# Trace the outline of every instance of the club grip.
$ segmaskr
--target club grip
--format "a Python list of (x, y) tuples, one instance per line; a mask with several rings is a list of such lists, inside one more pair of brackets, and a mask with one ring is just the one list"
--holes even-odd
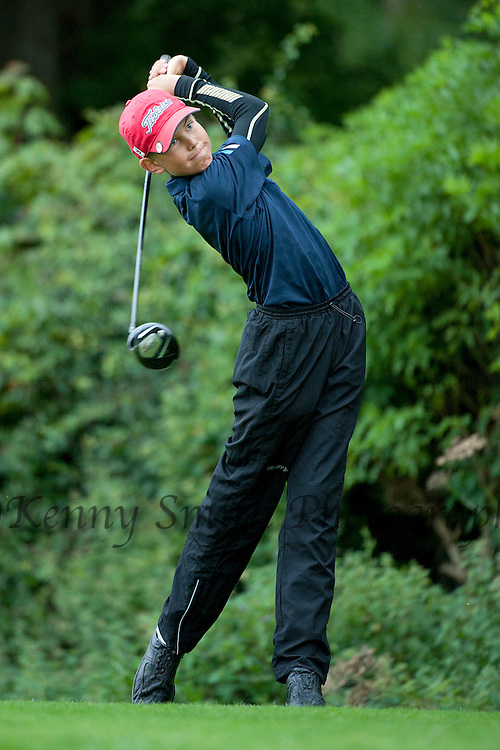
[(160, 58), (162, 60), (168, 63), (170, 61), (171, 57), (171, 56), (167, 54), (163, 54)]

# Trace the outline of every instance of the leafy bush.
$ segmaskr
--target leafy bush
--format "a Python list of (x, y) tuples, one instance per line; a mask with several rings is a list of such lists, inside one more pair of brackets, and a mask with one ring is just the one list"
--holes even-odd
[[(389, 555), (373, 561), (369, 559), (369, 551), (347, 554), (340, 565), (339, 582), (330, 629), (332, 640), (336, 648), (335, 658), (343, 659), (354, 650), (358, 654), (369, 645), (380, 661), (374, 674), (387, 680), (380, 685), (365, 685), (365, 702), (377, 705), (404, 705), (418, 707), (464, 708), (481, 710), (498, 708), (500, 701), (497, 676), (500, 665), (500, 638), (493, 624), (500, 614), (499, 554), (491, 560), (483, 543), (474, 543), (463, 551), (469, 575), (466, 583), (451, 593), (443, 593), (442, 588), (429, 582), (426, 572), (414, 563), (406, 569), (397, 569)], [(349, 701), (349, 691), (343, 688), (340, 693)], [(363, 679), (354, 685), (362, 690)]]
[[(374, 559), (372, 555), (373, 543), (368, 543), (363, 551), (347, 553), (337, 564), (337, 587), (329, 629), (332, 652), (332, 666), (325, 690), (328, 702), (335, 705), (406, 706), (410, 707), (499, 710), (498, 671), (500, 667), (500, 637), (496, 624), (500, 616), (500, 556), (490, 559), (481, 542), (471, 545), (464, 550), (469, 574), (466, 584), (449, 593), (429, 581), (427, 572), (415, 563), (399, 569), (388, 555)], [(180, 700), (211, 699), (220, 701), (283, 702), (283, 687), (276, 684), (270, 671), (274, 619), (270, 616), (274, 598), (274, 570), (272, 564), (246, 572), (243, 591), (232, 597), (216, 625), (204, 638), (193, 653), (186, 656), (180, 666), (177, 694)]]
[[(280, 182), (331, 239), (366, 309), (368, 325), (368, 373), (365, 398), (352, 446), (347, 475), (348, 485), (383, 482), (386, 486), (402, 477), (410, 478), (427, 503), (436, 504), (446, 513), (457, 503), (479, 513), (484, 510), (492, 520), (482, 532), (495, 535), (494, 519), (500, 494), (499, 416), (500, 326), (500, 100), (498, 92), (500, 45), (484, 37), (448, 41), (401, 85), (383, 92), (367, 107), (350, 115), (342, 132), (316, 127), (308, 130), (302, 147), (274, 157), (275, 171)], [(476, 434), (484, 440), (482, 448), (458, 462), (449, 462), (437, 493), (432, 490), (436, 462), (454, 442)], [(475, 8), (470, 26), (475, 33), (486, 32), (493, 37), (498, 26), (499, 2), (489, 2)]]
[(27, 699), (108, 701), (129, 699), (133, 673), (151, 636), (152, 628), (151, 612), (158, 607), (158, 597), (167, 594), (165, 583), (173, 575), (173, 565), (168, 563), (161, 537), (144, 539), (139, 531), (134, 541), (135, 554), (131, 554), (128, 545), (121, 549), (113, 548), (113, 544), (123, 544), (127, 536), (117, 530), (116, 521), (114, 527), (108, 531), (101, 525), (79, 531), (58, 529), (40, 534), (31, 544), (9, 544), (16, 531), (2, 538), (3, 556), (10, 560), (10, 565), (2, 564), (2, 623), (0, 629), (0, 646), (3, 667), (0, 671), (0, 692), (2, 699), (21, 698)]
[[(0, 325), (2, 368), (0, 375), (0, 545), (0, 593), (3, 609), (0, 627), (2, 662), (0, 681), (3, 696), (127, 699), (133, 674), (162, 603), (194, 508), (199, 503), (231, 420), (231, 368), (238, 342), (238, 318), (243, 321), (248, 304), (241, 284), (181, 221), (160, 183), (152, 185), (139, 309), (141, 320), (157, 318), (172, 325), (182, 344), (182, 358), (176, 371), (155, 373), (142, 369), (126, 348), (143, 174), (117, 134), (118, 109), (88, 115), (90, 124), (71, 143), (55, 140), (53, 130), (32, 138), (24, 123), (40, 107), (39, 86), (23, 87), (12, 71), (2, 79), (1, 103), (18, 102), (4, 131), (9, 143), (0, 165), (0, 199), (2, 207), (0, 288), (4, 304)], [(120, 516), (129, 524), (135, 510), (140, 514), (136, 528), (122, 526)], [(170, 516), (159, 504), (168, 495), (171, 507)]]

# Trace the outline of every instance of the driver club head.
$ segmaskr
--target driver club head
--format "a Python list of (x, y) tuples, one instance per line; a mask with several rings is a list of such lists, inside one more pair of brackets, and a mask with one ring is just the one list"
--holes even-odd
[(127, 341), (127, 345), (130, 350), (134, 352), (140, 363), (147, 368), (152, 369), (166, 369), (179, 357), (179, 345), (172, 331), (167, 327), (161, 324), (154, 322), (143, 324), (133, 329), (129, 334)]

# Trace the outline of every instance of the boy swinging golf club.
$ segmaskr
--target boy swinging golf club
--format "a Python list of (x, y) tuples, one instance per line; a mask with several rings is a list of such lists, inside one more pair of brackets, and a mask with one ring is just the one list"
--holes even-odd
[[(232, 375), (235, 387), (233, 428), (188, 535), (175, 572), (171, 590), (133, 684), (133, 702), (171, 702), (174, 698), (174, 678), (182, 656), (192, 650), (218, 617), (265, 530), (287, 484), (286, 512), (279, 537), (273, 665), (276, 681), (286, 684), (286, 705), (325, 705), (320, 686), (325, 682), (331, 657), (326, 632), (334, 589), (334, 568), (339, 514), (348, 446), (357, 419), (365, 373), (365, 321), (361, 304), (347, 282), (344, 271), (326, 240), (270, 177), (271, 163), (260, 153), (266, 137), (267, 104), (251, 95), (219, 86), (192, 59), (179, 54), (167, 62), (159, 60), (152, 66), (147, 90), (130, 100), (120, 119), (120, 131), (143, 168), (155, 174), (171, 176), (166, 186), (180, 213), (241, 277), (247, 285), (248, 298), (256, 305), (248, 314)], [(215, 112), (228, 138), (213, 154), (209, 136), (193, 115), (202, 105)]]

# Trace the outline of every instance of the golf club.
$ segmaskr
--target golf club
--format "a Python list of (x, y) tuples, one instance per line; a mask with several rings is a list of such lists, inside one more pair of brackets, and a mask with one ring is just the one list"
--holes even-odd
[[(129, 350), (134, 352), (137, 358), (142, 365), (150, 369), (166, 369), (179, 357), (179, 345), (173, 333), (169, 328), (162, 324), (154, 322), (147, 323), (137, 326), (137, 314), (143, 246), (147, 209), (151, 180), (151, 173), (146, 171), (143, 193), (138, 238), (130, 323), (127, 341)], [(170, 56), (164, 55), (160, 58), (166, 61), (170, 60)]]

